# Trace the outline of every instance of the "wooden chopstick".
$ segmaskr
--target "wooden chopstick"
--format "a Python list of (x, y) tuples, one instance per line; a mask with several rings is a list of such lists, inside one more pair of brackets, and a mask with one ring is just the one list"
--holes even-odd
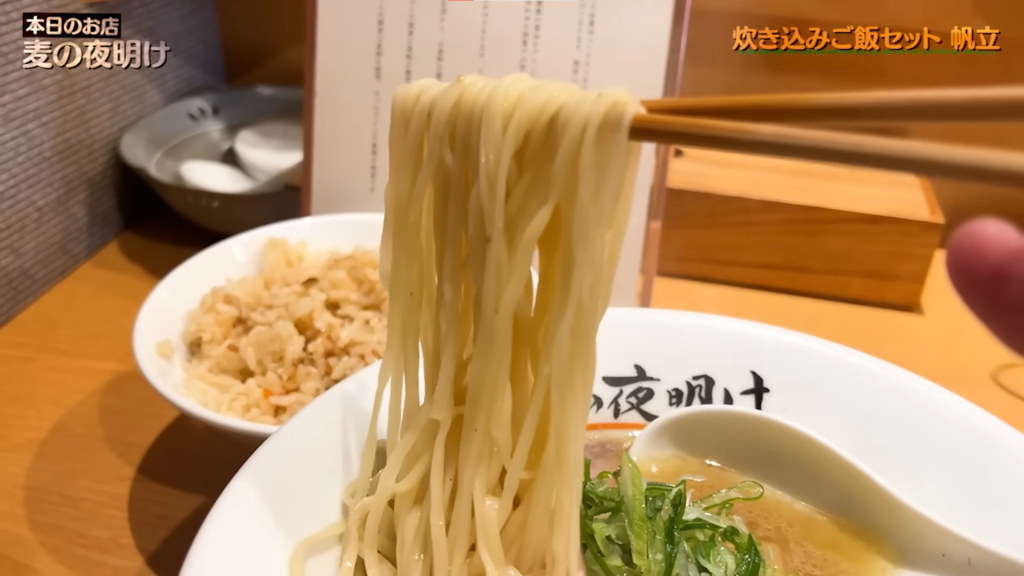
[(1005, 86), (848, 92), (776, 94), (745, 96), (682, 98), (669, 98), (644, 101), (643, 104), (649, 114), (664, 114), (709, 117), (735, 120), (798, 123), (855, 123), (888, 122), (1024, 120), (1024, 85)]
[(885, 137), (791, 127), (772, 124), (653, 114), (638, 114), (633, 120), (629, 136), (631, 140), (707, 148), (838, 163), (873, 168), (911, 172), (932, 177), (940, 177), (1024, 187), (1024, 154), (995, 149), (906, 140)]

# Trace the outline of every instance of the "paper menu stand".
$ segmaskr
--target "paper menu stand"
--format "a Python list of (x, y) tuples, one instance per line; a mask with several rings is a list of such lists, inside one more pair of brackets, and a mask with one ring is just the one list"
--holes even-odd
[[(565, 1), (452, 2), (445, 0), (375, 0), (353, 1), (319, 0), (317, 15), (311, 204), (313, 214), (337, 212), (382, 211), (388, 170), (387, 145), (391, 94), (401, 84), (428, 76), (451, 82), (460, 74), (479, 73), (494, 78), (521, 71), (540, 78), (573, 82), (587, 88), (625, 87), (641, 98), (659, 97), (663, 91), (675, 0), (587, 0)], [(654, 163), (654, 145), (643, 146), (634, 198), (611, 302), (612, 306), (635, 306)]]

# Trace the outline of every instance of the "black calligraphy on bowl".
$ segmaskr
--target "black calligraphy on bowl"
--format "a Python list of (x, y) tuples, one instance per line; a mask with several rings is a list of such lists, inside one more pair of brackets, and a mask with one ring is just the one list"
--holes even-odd
[[(652, 422), (659, 416), (649, 404), (660, 394), (664, 394), (669, 408), (675, 408), (714, 404), (733, 405), (737, 402), (731, 390), (725, 386), (719, 386), (712, 376), (705, 374), (692, 376), (684, 381), (684, 387), (672, 386), (649, 374), (641, 365), (634, 364), (636, 374), (627, 376), (602, 376), (601, 380), (607, 390), (593, 393), (590, 407), (595, 415), (605, 412), (615, 420), (633, 412), (647, 422)], [(765, 384), (763, 377), (754, 371), (749, 371), (752, 379), (750, 386), (737, 394), (741, 397), (749, 397), (755, 409), (762, 410), (765, 398), (771, 391)], [(716, 402), (716, 385), (721, 392)]]

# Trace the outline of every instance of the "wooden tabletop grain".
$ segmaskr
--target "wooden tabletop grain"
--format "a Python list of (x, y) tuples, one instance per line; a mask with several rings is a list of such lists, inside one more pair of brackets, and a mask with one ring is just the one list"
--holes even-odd
[[(255, 448), (204, 428), (182, 416), (149, 388), (133, 362), (130, 344), (132, 325), (138, 308), (162, 275), (215, 238), (173, 218), (163, 217), (126, 231), (0, 331), (0, 575), (9, 576), (45, 575), (162, 576), (176, 575), (194, 535), (219, 492)], [(655, 285), (654, 305), (726, 314), (796, 329), (857, 348), (918, 373), (958, 393), (1024, 432), (1024, 363), (994, 340), (960, 303), (945, 276), (943, 253), (936, 257), (919, 313), (899, 312), (739, 288), (660, 278)]]

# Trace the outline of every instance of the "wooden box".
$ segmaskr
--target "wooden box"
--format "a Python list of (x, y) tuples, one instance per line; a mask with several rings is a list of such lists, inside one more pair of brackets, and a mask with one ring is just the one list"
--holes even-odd
[(928, 182), (914, 175), (792, 160), (688, 148), (676, 152), (669, 169), (658, 260), (658, 274), (767, 289), (901, 309), (916, 309), (934, 251), (939, 247), (945, 222)]

